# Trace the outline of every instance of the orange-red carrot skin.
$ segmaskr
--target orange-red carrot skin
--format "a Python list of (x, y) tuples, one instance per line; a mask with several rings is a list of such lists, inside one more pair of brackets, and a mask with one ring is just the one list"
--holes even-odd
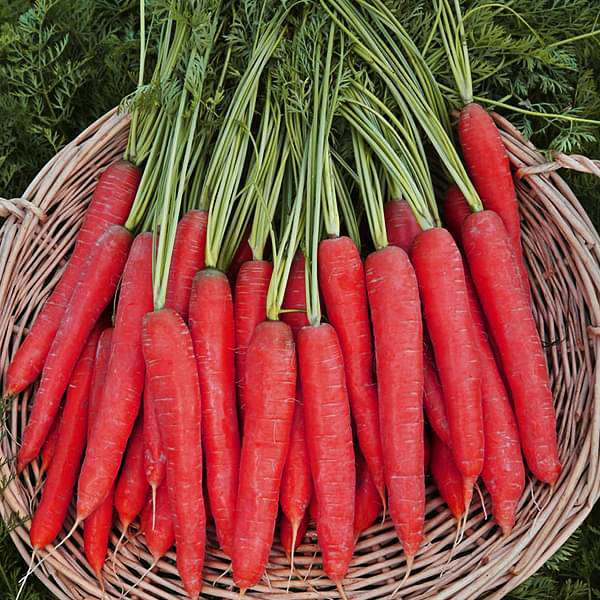
[(513, 409), (493, 352), (488, 339), (484, 317), (470, 275), (467, 273), (467, 286), (473, 324), (480, 356), (482, 379), (482, 404), (484, 420), (485, 454), (482, 478), (492, 500), (492, 513), (505, 534), (509, 533), (514, 525), (517, 506), (525, 486), (525, 472), (518, 429)]
[(149, 488), (144, 469), (144, 451), (143, 428), (139, 419), (134, 428), (130, 438), (115, 489), (114, 500), (115, 507), (122, 527), (126, 530), (142, 511), (148, 496)]
[(321, 241), (318, 252), (318, 264), (319, 284), (329, 320), (335, 329), (341, 346), (344, 361), (346, 382), (359, 445), (372, 474), (374, 482), (383, 498), (385, 492), (383, 454), (379, 425), (377, 391), (373, 371), (373, 350), (364, 266), (357, 248), (350, 238), (345, 236)]
[(388, 246), (369, 255), (366, 260), (367, 287), (374, 335), (381, 434), (390, 515), (407, 556), (414, 556), (422, 541), (425, 510), (423, 389), (423, 344), (421, 308), (415, 272), (406, 253), (398, 247)]
[(193, 599), (198, 598), (202, 588), (202, 571), (204, 560), (206, 537), (205, 510), (202, 487), (203, 473), (201, 427), (201, 408), (200, 389), (191, 335), (184, 321), (178, 313), (170, 309), (162, 309), (145, 315), (143, 327), (143, 347), (144, 357), (152, 390), (155, 409), (167, 458), (166, 473), (169, 501), (173, 515), (177, 550), (177, 567), (188, 595)]
[(301, 251), (298, 251), (293, 260), (288, 279), (282, 306), (283, 310), (291, 310), (295, 312), (283, 312), (280, 318), (291, 327), (295, 338), (302, 327), (308, 325), (308, 320), (306, 312), (306, 293), (305, 270), (305, 258)]
[(175, 310), (187, 321), (192, 284), (194, 277), (198, 271), (204, 268), (204, 263), (206, 240), (206, 232), (208, 213), (203, 210), (189, 210), (179, 222), (177, 228), (167, 286), (165, 306)]
[(78, 484), (77, 516), (85, 520), (105, 499), (117, 477), (125, 450), (139, 411), (144, 383), (145, 372), (142, 351), (142, 320), (145, 314), (153, 309), (152, 284), (152, 234), (144, 233), (137, 236), (132, 246), (122, 279), (115, 320), (110, 357), (101, 401), (95, 423), (92, 428)]
[(460, 246), (462, 237), (462, 227), (465, 220), (472, 212), (463, 194), (457, 186), (453, 185), (447, 191), (444, 201), (443, 207), (444, 221), (445, 225)]
[(92, 426), (96, 421), (101, 400), (112, 347), (112, 340), (113, 328), (110, 327), (103, 330), (100, 335), (96, 351), (91, 389), (88, 406), (88, 430), (87, 435), (89, 440), (91, 433)]
[[(88, 562), (98, 577), (100, 577), (107, 553), (109, 537), (113, 522), (114, 490), (112, 489), (104, 501), (83, 523), (84, 551)], [(96, 419), (101, 398), (111, 350), (113, 327), (102, 330), (97, 346), (88, 406), (88, 440), (91, 433), (92, 426)]]
[(496, 344), (512, 397), (523, 450), (530, 470), (539, 480), (552, 484), (556, 482), (561, 469), (557, 446), (556, 418), (543, 349), (530, 306), (528, 291), (515, 283), (518, 279), (518, 267), (506, 230), (500, 217), (492, 211), (483, 211), (469, 216), (463, 227), (463, 243), (474, 283), (492, 335)]
[(296, 399), (289, 448), (282, 477), (280, 497), (281, 510), (293, 527), (299, 527), (307, 511), (313, 492), (313, 488), (305, 432), (301, 386), (296, 387)]
[(442, 386), (451, 438), (451, 445), (457, 467), (463, 476), (467, 498), (483, 467), (484, 453), (484, 439), (481, 397), (481, 371), (478, 350), (475, 341), (467, 294), (463, 261), (460, 253), (449, 232), (441, 228), (434, 228), (425, 231), (418, 236), (413, 246), (412, 258), (417, 276), (428, 331), (432, 344), (435, 361)]
[(242, 264), (236, 279), (234, 302), (234, 319), (236, 350), (235, 357), (235, 363), (238, 382), (240, 407), (242, 419), (245, 408), (246, 368), (248, 349), (253, 334), (258, 324), (266, 320), (266, 310), (267, 294), (272, 271), (272, 263), (264, 260), (250, 260)]
[(189, 322), (196, 358), (202, 401), (202, 435), (206, 469), (206, 485), (219, 543), (225, 553), (230, 557), (234, 540), (235, 515), (240, 455), (240, 440), (236, 402), (234, 351), (233, 303), (229, 280), (225, 274), (214, 269), (205, 269), (197, 274), (193, 283), (189, 313)]
[(367, 529), (374, 524), (382, 509), (382, 503), (381, 498), (374, 484), (368, 468), (363, 456), (359, 454), (357, 457), (357, 472), (354, 529), (355, 540)]
[(59, 427), (62, 414), (62, 410), (59, 410), (59, 412), (55, 418), (41, 451), (41, 455), (40, 476), (46, 473), (53, 459), (55, 453), (58, 436)]
[(253, 259), (253, 252), (248, 241), (250, 233), (248, 229), (233, 258), (227, 274), (233, 287), (236, 283), (239, 272), (243, 264)]
[(146, 541), (147, 546), (155, 560), (163, 556), (173, 545), (175, 541), (175, 536), (168, 494), (168, 488), (165, 481), (158, 488), (156, 494), (156, 506), (153, 510), (152, 499), (148, 499), (141, 516), (141, 525)]
[(93, 373), (94, 358), (100, 331), (97, 327), (90, 335), (74, 370), (67, 391), (55, 454), (47, 475), (40, 502), (33, 516), (30, 532), (31, 545), (36, 549), (44, 548), (54, 540), (61, 529), (70, 504), (87, 436), (88, 403)]
[(107, 555), (109, 538), (113, 522), (113, 489), (100, 506), (84, 521), (83, 528), (84, 550), (86, 558), (93, 570), (99, 578)]
[(409, 253), (415, 238), (421, 230), (407, 201), (392, 199), (384, 207), (384, 213), (388, 243), (401, 248), (407, 253)]
[(125, 161), (118, 161), (106, 169), (100, 176), (76, 239), (74, 250), (58, 283), (35, 320), (27, 336), (8, 367), (6, 375), (6, 393), (18, 393), (30, 385), (39, 377), (66, 308), (76, 285), (80, 279), (88, 257), (99, 237), (112, 225), (122, 225), (126, 220), (132, 205), (140, 179), (140, 170), (130, 163)]
[(323, 555), (323, 569), (333, 582), (340, 582), (346, 575), (354, 546), (354, 516), (356, 473), (349, 400), (346, 385), (341, 345), (335, 330), (329, 323), (301, 328), (298, 337), (298, 356), (304, 407), (305, 430), (316, 501), (318, 506), (317, 527), (318, 542)]
[(115, 225), (110, 227), (98, 240), (88, 255), (88, 259), (83, 269), (81, 278), (74, 289), (47, 357), (40, 382), (18, 456), (18, 471), (22, 469), (37, 456), (50, 429), (78, 358), (93, 327), (113, 296), (127, 258), (132, 239), (130, 233), (121, 226)]
[[(279, 522), (279, 539), (288, 559), (291, 558), (293, 534), (293, 527), (291, 523), (284, 514), (281, 514)], [(301, 520), (297, 528), (294, 550), (296, 550), (301, 544), (308, 528), (309, 519), (306, 513)]]
[(263, 575), (272, 543), (279, 502), (279, 495), (282, 473), (288, 451), (294, 407), (296, 379), (296, 360), (292, 331), (288, 325), (280, 321), (265, 321), (257, 326), (249, 348), (247, 367), (247, 400), (241, 456), (232, 565), (234, 582), (240, 589), (246, 589), (256, 584)]
[(426, 344), (424, 355), (424, 393), (423, 397), (425, 412), (429, 423), (431, 427), (441, 440), (448, 446), (450, 446), (450, 433), (442, 387), (440, 383), (437, 371), (432, 354), (428, 344)]
[(465, 510), (463, 478), (456, 466), (451, 450), (434, 434), (431, 435), (431, 453), (430, 470), (441, 497), (445, 501), (454, 517), (458, 520), (464, 515)]
[(143, 395), (143, 428), (144, 450), (144, 468), (147, 482), (152, 488), (156, 489), (160, 486), (164, 479), (166, 470), (166, 457), (160, 436), (160, 432), (158, 422), (156, 416), (152, 395), (148, 378), (146, 374)]
[(490, 114), (480, 104), (472, 103), (463, 108), (460, 114), (458, 127), (459, 139), (465, 161), (469, 174), (485, 208), (498, 214), (506, 227), (517, 262), (523, 287), (529, 292), (529, 282), (521, 245), (520, 218), (515, 188), (510, 168), (509, 158), (499, 132)]

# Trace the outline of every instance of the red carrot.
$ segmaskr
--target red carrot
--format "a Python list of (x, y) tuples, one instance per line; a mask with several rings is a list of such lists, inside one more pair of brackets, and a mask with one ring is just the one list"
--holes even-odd
[(300, 386), (296, 388), (296, 402), (290, 438), (290, 444), (282, 477), (280, 496), (281, 509), (292, 529), (292, 536), (293, 540), (298, 535), (313, 493), (313, 488), (305, 434), (302, 396)]
[(357, 454), (357, 474), (356, 489), (355, 508), (354, 535), (356, 540), (367, 529), (374, 524), (383, 507), (381, 499), (375, 486), (365, 461), (361, 454)]
[(521, 245), (520, 220), (518, 205), (508, 155), (498, 130), (490, 114), (478, 103), (471, 103), (464, 107), (460, 114), (458, 129), (460, 143), (469, 174), (485, 208), (496, 212), (504, 223), (515, 255), (521, 279), (525, 289), (529, 292), (529, 282)]
[(143, 428), (144, 450), (144, 467), (146, 479), (152, 490), (152, 494), (155, 495), (158, 488), (164, 480), (166, 457), (160, 437), (160, 432), (148, 379), (146, 375), (143, 396)]
[(129, 232), (121, 226), (110, 226), (98, 240), (90, 252), (82, 272), (80, 281), (76, 285), (47, 357), (40, 383), (18, 455), (17, 467), (19, 472), (38, 455), (57, 414), (62, 396), (67, 387), (75, 365), (89, 335), (98, 319), (113, 296), (127, 257), (132, 238)]
[(151, 499), (149, 499), (142, 513), (141, 520), (141, 526), (146, 540), (146, 544), (156, 562), (159, 559), (173, 546), (175, 539), (172, 516), (169, 504), (168, 489), (167, 484), (163, 483), (158, 489), (156, 495), (156, 504), (154, 507)]
[(42, 448), (41, 454), (40, 477), (46, 473), (53, 459), (55, 453), (58, 436), (58, 432), (63, 410), (59, 410), (59, 412), (55, 418), (54, 421)]
[(447, 191), (444, 201), (443, 210), (444, 208), (444, 222), (447, 228), (458, 243), (461, 243), (462, 237), (462, 227), (465, 220), (472, 212), (464, 196), (458, 187), (453, 184)]
[(100, 506), (84, 521), (83, 531), (84, 547), (85, 555), (88, 562), (99, 579), (101, 578), (101, 574), (107, 553), (109, 538), (112, 527), (113, 519), (113, 488)]
[(557, 448), (556, 419), (546, 363), (540, 339), (531, 310), (528, 293), (522, 286), (516, 285), (519, 271), (510, 240), (500, 217), (492, 211), (483, 211), (469, 216), (463, 226), (463, 241), (471, 273), (492, 334), (500, 355), (504, 372), (511, 390), (522, 445), (529, 468), (538, 479), (554, 485), (561, 470)]
[(427, 430), (425, 430), (424, 441), (424, 470), (426, 475), (429, 471), (431, 459), (431, 446), (430, 437)]
[(250, 233), (249, 229), (236, 251), (228, 271), (227, 275), (232, 285), (235, 285), (240, 270), (243, 264), (253, 259), (253, 252), (248, 241)]
[(424, 393), (423, 397), (425, 410), (428, 421), (431, 427), (438, 437), (448, 446), (450, 446), (450, 431), (446, 414), (446, 408), (442, 389), (428, 343), (426, 345), (424, 355)]
[(414, 216), (409, 204), (404, 200), (391, 200), (385, 204), (384, 213), (388, 243), (401, 248), (409, 254), (414, 240), (421, 230)]
[(285, 515), (282, 512), (279, 522), (279, 534), (280, 542), (285, 552), (288, 559), (291, 560), (293, 553), (301, 544), (308, 528), (309, 519), (307, 514), (305, 514), (295, 531), (292, 525)]
[(90, 335), (73, 372), (67, 391), (65, 403), (59, 429), (56, 451), (48, 472), (41, 499), (32, 520), (30, 532), (30, 540), (34, 549), (44, 548), (54, 540), (62, 528), (73, 495), (73, 491), (86, 441), (89, 396), (91, 387), (96, 346), (101, 332), (96, 327)]
[(206, 269), (198, 273), (193, 283), (189, 312), (189, 323), (194, 346), (202, 399), (202, 436), (204, 448), (206, 469), (206, 482), (211, 511), (214, 517), (219, 544), (227, 555), (231, 556), (234, 540), (235, 514), (240, 454), (240, 440), (236, 407), (234, 353), (233, 305), (229, 281), (224, 273), (213, 269)]
[(323, 568), (333, 582), (339, 584), (346, 575), (353, 551), (354, 542), (355, 462), (348, 395), (346, 388), (341, 346), (334, 328), (326, 323), (301, 329), (298, 336), (298, 355), (303, 398), (306, 437), (316, 500), (318, 505), (317, 526), (318, 541), (323, 555)]
[(422, 541), (425, 510), (423, 388), (423, 349), (422, 320), (416, 276), (406, 252), (394, 246), (388, 246), (369, 255), (366, 260), (367, 287), (374, 333), (380, 420), (386, 482), (390, 514), (407, 557), (413, 558)]
[(373, 347), (371, 337), (364, 267), (357, 248), (349, 236), (323, 240), (319, 245), (318, 257), (319, 283), (329, 319), (335, 329), (340, 341), (345, 369), (346, 382), (359, 445), (371, 472), (375, 484), (382, 498), (385, 499), (384, 470), (378, 411), (377, 392), (373, 375)]
[(481, 372), (467, 295), (462, 257), (449, 232), (441, 228), (433, 228), (420, 233), (413, 246), (412, 257), (419, 284), (426, 322), (443, 391), (455, 462), (464, 479), (465, 506), (469, 506), (473, 486), (483, 467), (484, 451), (484, 439), (481, 400)]
[(143, 326), (143, 352), (153, 397), (155, 410), (167, 459), (166, 468), (169, 501), (173, 515), (177, 550), (177, 566), (187, 593), (193, 599), (198, 598), (202, 587), (202, 570), (204, 559), (206, 536), (205, 509), (202, 491), (202, 458), (200, 390), (191, 335), (182, 318), (172, 309), (162, 309), (145, 315)]
[(99, 179), (75, 242), (75, 248), (58, 283), (35, 320), (27, 336), (15, 355), (7, 370), (5, 391), (7, 395), (15, 394), (25, 389), (37, 379), (41, 372), (72, 295), (78, 282), (82, 279), (87, 287), (90, 282), (83, 275), (90, 254), (94, 252), (95, 243), (107, 230), (111, 225), (122, 225), (127, 218), (136, 193), (140, 178), (140, 171), (131, 163), (124, 161), (118, 161), (106, 169)]
[[(83, 530), (84, 546), (84, 551), (88, 562), (99, 579), (101, 578), (101, 574), (107, 553), (109, 537), (113, 520), (113, 505), (114, 495), (112, 487), (109, 495), (104, 501), (84, 522)], [(103, 329), (99, 339), (95, 358), (92, 382), (88, 406), (88, 440), (91, 434), (91, 430), (97, 418), (98, 410), (102, 397), (102, 393), (110, 356), (113, 328)]]
[(189, 210), (178, 223), (168, 278), (165, 307), (175, 309), (187, 322), (188, 311), (193, 279), (197, 272), (204, 268), (204, 259), (206, 240), (207, 217), (208, 212), (200, 210)]
[(77, 504), (77, 519), (85, 519), (104, 501), (116, 479), (125, 449), (139, 411), (144, 381), (144, 362), (142, 352), (142, 317), (153, 307), (152, 284), (152, 234), (145, 233), (137, 236), (125, 268), (116, 314), (111, 353), (101, 403), (88, 445), (79, 480)]
[(463, 479), (455, 464), (451, 450), (434, 434), (431, 437), (431, 460), (430, 467), (432, 476), (443, 500), (445, 501), (454, 517), (458, 520), (464, 515), (465, 509)]
[(296, 362), (292, 332), (289, 326), (280, 321), (265, 321), (257, 326), (248, 352), (247, 373), (247, 399), (240, 467), (239, 487), (232, 563), (234, 580), (237, 586), (244, 590), (256, 584), (263, 574), (271, 546), (277, 516), (281, 478), (289, 446), (290, 434), (293, 417), (296, 380)]
[(142, 510), (148, 496), (148, 484), (145, 476), (144, 465), (144, 446), (142, 425), (140, 420), (138, 420), (131, 435), (119, 477), (115, 488), (114, 503), (123, 531), (127, 530), (130, 524), (135, 520)]
[(287, 283), (284, 297), (282, 307), (284, 311), (291, 311), (281, 313), (281, 320), (289, 325), (292, 329), (295, 338), (302, 327), (308, 325), (308, 319), (306, 313), (306, 293), (305, 270), (305, 258), (301, 251), (298, 251), (292, 263)]
[(272, 264), (264, 260), (253, 260), (243, 263), (239, 271), (236, 282), (234, 304), (235, 331), (236, 351), (235, 358), (238, 381), (240, 407), (242, 418), (244, 413), (246, 384), (246, 366), (248, 349), (252, 336), (257, 325), (266, 319), (266, 312), (267, 294), (272, 271)]

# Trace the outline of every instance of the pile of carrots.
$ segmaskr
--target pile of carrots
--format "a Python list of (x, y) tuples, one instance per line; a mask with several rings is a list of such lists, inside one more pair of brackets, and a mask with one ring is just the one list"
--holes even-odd
[[(173, 1), (173, 10), (163, 18), (157, 64), (147, 83), (142, 60), (140, 94), (165, 81), (182, 82), (168, 107), (146, 102), (131, 103), (132, 126), (126, 157), (101, 173), (68, 263), (4, 374), (4, 394), (12, 397), (38, 382), (16, 462), (17, 474), (40, 458), (45, 481), (31, 521), (30, 542), (37, 553), (57, 540), (73, 499), (89, 565), (101, 580), (115, 511), (123, 537), (136, 521), (156, 562), (175, 544), (178, 570), (190, 599), (200, 596), (207, 527), (212, 525), (222, 551), (231, 558), (233, 578), (240, 591), (254, 587), (263, 576), (276, 532), (290, 559), (313, 520), (325, 571), (341, 592), (358, 536), (389, 512), (410, 568), (424, 541), (426, 479), (430, 475), (457, 522), (466, 515), (480, 477), (491, 498), (492, 515), (505, 536), (511, 532), (524, 488), (526, 466), (535, 478), (552, 486), (560, 475), (555, 412), (542, 343), (535, 324), (520, 234), (519, 212), (508, 156), (492, 117), (470, 98), (467, 67), (456, 77), (464, 102), (458, 119), (456, 148), (448, 121), (449, 109), (414, 45), (380, 0), (367, 3), (326, 0), (319, 6), (265, 7), (243, 67), (230, 74), (227, 29), (240, 24), (220, 3)], [(435, 193), (429, 171), (431, 145), (451, 184), (443, 196)], [(449, 2), (439, 2), (446, 26), (461, 19)], [(450, 58), (459, 54), (447, 29), (439, 33)], [(193, 9), (205, 36), (198, 42), (192, 21), (180, 16)]]

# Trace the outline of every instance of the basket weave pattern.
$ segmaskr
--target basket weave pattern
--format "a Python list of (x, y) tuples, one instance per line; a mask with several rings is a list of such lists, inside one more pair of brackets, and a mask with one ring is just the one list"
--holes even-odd
[[(464, 538), (455, 546), (457, 526), (433, 486), (428, 488), (426, 540), (407, 579), (397, 596), (403, 599), (443, 599), (500, 598), (539, 568), (583, 521), (600, 495), (599, 450), (600, 444), (600, 392), (596, 364), (600, 338), (600, 237), (572, 191), (556, 172), (561, 166), (600, 175), (599, 164), (584, 157), (558, 155), (551, 164), (502, 117), (494, 115), (518, 177), (517, 188), (522, 211), (524, 246), (531, 273), (535, 315), (547, 353), (559, 424), (560, 455), (564, 470), (554, 489), (530, 480), (521, 501), (514, 531), (505, 539), (487, 516), (490, 500), (484, 493), (485, 511), (478, 499), (473, 502)], [(0, 363), (3, 374), (10, 359), (59, 276), (100, 172), (122, 155), (126, 143), (129, 118), (112, 111), (93, 124), (46, 165), (19, 200), (0, 200), (0, 217), (7, 217), (0, 229)], [(370, 528), (359, 540), (344, 588), (350, 599), (390, 598), (406, 574), (406, 562), (389, 519)], [(248, 597), (293, 600), (340, 597), (321, 570), (314, 532), (310, 532), (296, 555), (296, 571), (290, 580), (289, 564), (278, 544), (273, 548), (267, 574), (259, 586), (246, 593)], [(13, 458), (26, 421), (31, 390), (13, 400), (7, 408), (6, 430), (0, 441), (0, 477), (8, 483), (0, 503), (0, 515), (6, 519), (15, 514), (26, 519), (39, 499), (37, 463), (16, 480)], [(102, 598), (102, 592), (83, 555), (81, 530), (62, 547), (49, 555), (36, 574), (58, 599)], [(107, 598), (118, 599), (139, 578), (152, 562), (141, 535), (134, 531), (115, 557), (108, 559), (104, 571)], [(185, 597), (177, 575), (173, 553), (166, 555), (130, 595), (147, 600)], [(239, 598), (230, 576), (228, 559), (217, 549), (213, 531), (209, 533), (203, 597)], [(31, 561), (27, 519), (11, 533), (20, 554)], [(118, 536), (116, 528), (111, 536), (110, 553), (114, 550)], [(72, 525), (72, 513), (65, 527)]]

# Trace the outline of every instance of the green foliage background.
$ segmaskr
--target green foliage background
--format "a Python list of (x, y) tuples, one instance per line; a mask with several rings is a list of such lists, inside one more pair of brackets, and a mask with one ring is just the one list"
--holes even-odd
[[(114, 105), (135, 87), (138, 62), (138, 0), (0, 0), (0, 196), (18, 196), (41, 166), (74, 135)], [(521, 109), (600, 119), (600, 36), (588, 35), (600, 27), (600, 3), (589, 0), (512, 0), (504, 1), (478, 0), (462, 2), (467, 15), (466, 25), (473, 66), (475, 93), (488, 99), (501, 100)], [(511, 597), (521, 600), (572, 600), (600, 598), (600, 513), (598, 509), (542, 570), (513, 593)], [(502, 111), (541, 148), (562, 150), (600, 158), (600, 130), (596, 127)], [(434, 20), (431, 0), (389, 0), (388, 4), (423, 47)], [(0, 523), (0, 599), (14, 599), (19, 581), (26, 568), (11, 543), (8, 533), (10, 525)], [(596, 222), (600, 226), (600, 187), (591, 177), (566, 175)], [(451, 88), (453, 84), (439, 48), (434, 41), (427, 56), (438, 77)], [(33, 580), (23, 595), (24, 600), (37, 600), (51, 597), (40, 584)]]

